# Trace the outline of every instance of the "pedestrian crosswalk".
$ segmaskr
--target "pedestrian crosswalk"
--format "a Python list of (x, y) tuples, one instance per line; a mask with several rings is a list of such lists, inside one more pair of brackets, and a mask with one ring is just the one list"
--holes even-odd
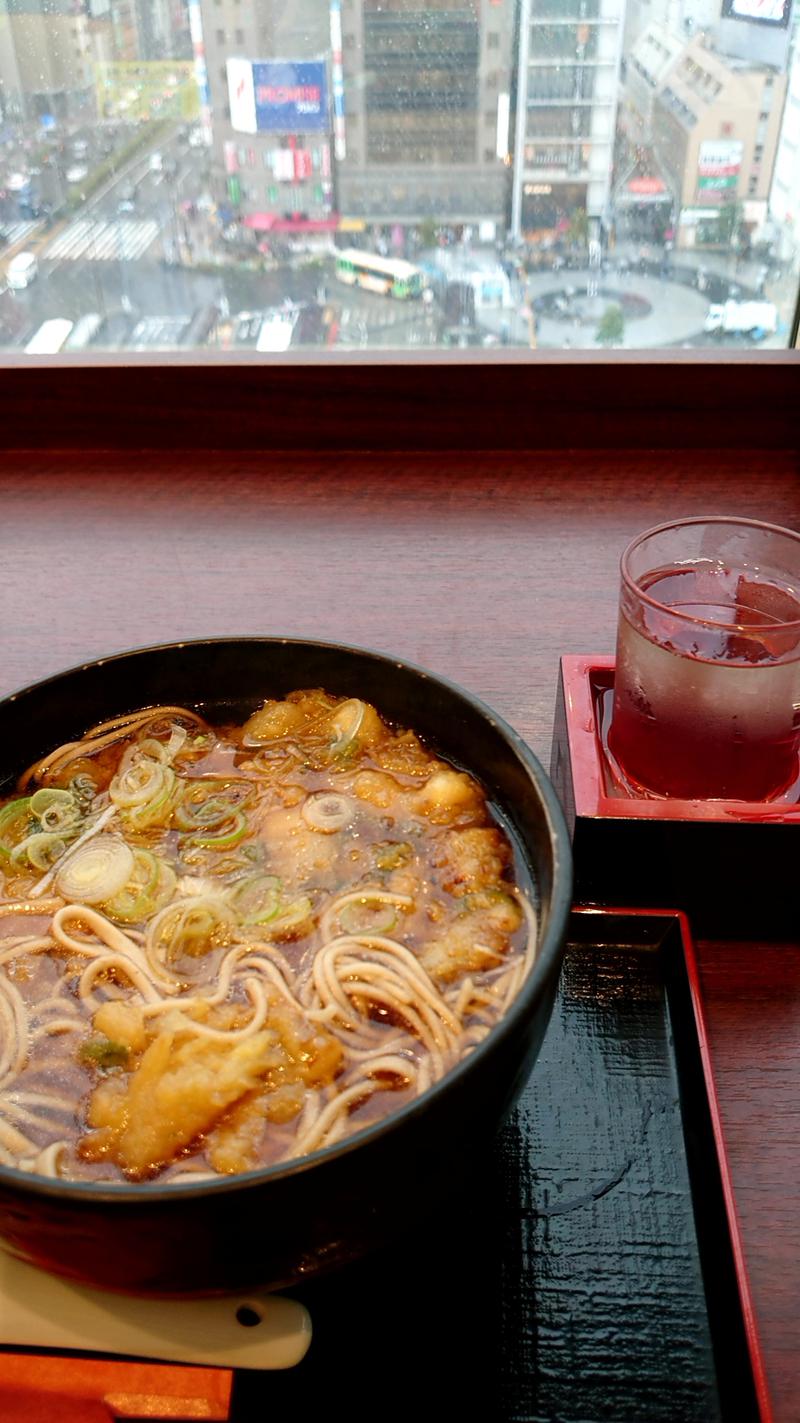
[(157, 222), (152, 219), (116, 218), (112, 220), (78, 219), (69, 224), (47, 247), (42, 256), (48, 260), (65, 260), (130, 261), (142, 256), (155, 241), (159, 230)]
[(35, 221), (19, 221), (17, 222), (0, 227), (0, 234), (7, 245), (13, 245), (25, 240), (30, 233), (40, 225)]

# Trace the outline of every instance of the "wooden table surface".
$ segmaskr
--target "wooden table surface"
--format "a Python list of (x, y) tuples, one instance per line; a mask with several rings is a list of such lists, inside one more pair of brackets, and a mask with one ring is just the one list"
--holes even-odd
[[(800, 524), (797, 460), (781, 453), (547, 453), (538, 454), (250, 455), (5, 456), (0, 483), (2, 649), (0, 695), (73, 664), (125, 648), (207, 635), (292, 635), (360, 644), (429, 666), (485, 698), (522, 733), (546, 766), (549, 762), (558, 661), (563, 652), (613, 652), (619, 553), (632, 535), (649, 526), (682, 514), (729, 513), (796, 527)], [(800, 929), (795, 946), (702, 944), (700, 958), (714, 1063), (775, 1423), (798, 1423), (800, 1406)], [(738, 885), (738, 894), (786, 893), (787, 886)]]

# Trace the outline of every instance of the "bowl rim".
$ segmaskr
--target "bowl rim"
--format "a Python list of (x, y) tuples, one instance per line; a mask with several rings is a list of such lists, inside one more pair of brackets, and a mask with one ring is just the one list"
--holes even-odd
[(417, 1098), (342, 1140), (294, 1159), (212, 1179), (174, 1183), (74, 1181), (44, 1176), (0, 1164), (0, 1184), (26, 1193), (76, 1205), (117, 1204), (121, 1207), (180, 1204), (214, 1195), (232, 1195), (296, 1177), (350, 1155), (412, 1121), (469, 1076), (486, 1057), (494, 1054), (529, 1010), (556, 965), (565, 936), (572, 898), (572, 869), (570, 837), (560, 803), (544, 767), (520, 734), (485, 701), (454, 681), (401, 657), (358, 645), (295, 637), (230, 634), (139, 646), (81, 662), (22, 687), (0, 699), (0, 714), (5, 705), (44, 691), (65, 679), (108, 665), (121, 666), (145, 655), (161, 655), (186, 649), (245, 646), (281, 646), (360, 656), (440, 686), (468, 704), (498, 732), (511, 753), (521, 762), (540, 799), (553, 856), (552, 883), (547, 924), (538, 937), (534, 962), (510, 1008), (479, 1044)]

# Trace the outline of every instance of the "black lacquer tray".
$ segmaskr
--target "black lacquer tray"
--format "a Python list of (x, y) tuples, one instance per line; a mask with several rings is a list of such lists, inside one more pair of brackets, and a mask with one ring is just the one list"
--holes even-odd
[(354, 1418), (486, 1419), (496, 1423), (746, 1423), (759, 1418), (757, 1341), (745, 1329), (735, 1256), (703, 1067), (680, 915), (600, 911), (574, 914), (556, 1004), (539, 1061), (514, 1112), (487, 1153), (485, 1175), (464, 1180), (448, 1211), (406, 1245), (296, 1291), (312, 1311), (315, 1334), (304, 1363), (282, 1376), (236, 1375), (233, 1418), (241, 1420), (324, 1417), (333, 1402)]

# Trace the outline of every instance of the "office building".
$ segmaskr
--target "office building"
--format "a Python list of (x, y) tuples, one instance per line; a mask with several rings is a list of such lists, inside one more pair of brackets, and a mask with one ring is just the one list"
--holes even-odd
[(508, 129), (515, 8), (512, 0), (429, 0), (410, 9), (405, 0), (344, 0), (341, 16), (344, 93), (343, 133), (337, 145), (339, 200), (342, 213), (369, 223), (411, 225), (427, 219), (446, 224), (482, 224), (485, 236), (504, 224), (507, 212), (510, 147)]
[(199, 38), (193, 21), (195, 57), (202, 51), (207, 77), (211, 119), (213, 191), (224, 216), (259, 234), (335, 225), (331, 149), (330, 68), (330, 11), (325, 0), (201, 0), (202, 32)]
[(542, 237), (562, 230), (583, 213), (590, 235), (597, 237), (610, 219), (610, 192), (618, 98), (625, 0), (522, 0), (517, 78), (512, 229), (516, 236)]
[(662, 80), (652, 110), (652, 145), (661, 171), (667, 176), (677, 218), (677, 243), (683, 248), (727, 238), (730, 219), (725, 210), (733, 204), (747, 205), (750, 225), (755, 226), (765, 212), (771, 185), (786, 86), (786, 77), (770, 68), (719, 56), (701, 36), (690, 42)]
[(4, 118), (17, 121), (38, 120), (50, 116), (58, 121), (93, 114), (92, 55), (88, 16), (67, 0), (0, 0), (0, 89), (2, 93)]

